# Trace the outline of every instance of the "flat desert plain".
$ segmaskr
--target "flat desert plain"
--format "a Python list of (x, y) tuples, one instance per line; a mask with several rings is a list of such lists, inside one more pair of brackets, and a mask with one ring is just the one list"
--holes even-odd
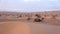
[(36, 23), (38, 24), (34, 23), (26, 22), (14, 21), (13, 22), (11, 21), (9, 22), (0, 22), (0, 34), (60, 34), (60, 26), (53, 25), (45, 24), (40, 24)]

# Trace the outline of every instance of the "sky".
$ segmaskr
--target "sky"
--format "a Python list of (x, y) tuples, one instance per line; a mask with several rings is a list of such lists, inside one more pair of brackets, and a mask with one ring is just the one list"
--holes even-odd
[(25, 12), (23, 11), (27, 12), (40, 11), (41, 11), (54, 10), (60, 10), (60, 0), (0, 0), (0, 11), (20, 11)]

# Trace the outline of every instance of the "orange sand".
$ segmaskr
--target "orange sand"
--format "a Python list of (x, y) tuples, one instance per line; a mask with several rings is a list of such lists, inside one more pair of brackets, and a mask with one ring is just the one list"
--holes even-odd
[(60, 26), (51, 25), (43, 24), (37, 24), (33, 23), (21, 22), (1, 22), (0, 27), (0, 34), (60, 34)]
[(11, 22), (5, 23), (5, 22), (2, 24), (0, 24), (0, 34), (30, 34), (30, 30), (28, 25), (27, 24), (15, 22), (16, 23)]

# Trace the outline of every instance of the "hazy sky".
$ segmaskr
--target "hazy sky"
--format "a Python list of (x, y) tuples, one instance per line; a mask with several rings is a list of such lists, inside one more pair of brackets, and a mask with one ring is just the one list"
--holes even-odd
[(34, 11), (38, 11), (51, 10), (59, 10), (60, 8), (60, 0), (0, 0), (0, 10), (4, 10), (17, 11), (29, 11), (27, 12)]

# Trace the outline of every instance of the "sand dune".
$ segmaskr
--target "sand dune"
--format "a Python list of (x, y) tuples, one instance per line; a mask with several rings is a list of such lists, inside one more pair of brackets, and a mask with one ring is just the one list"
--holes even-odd
[(45, 24), (30, 24), (31, 32), (31, 34), (60, 34), (60, 26), (49, 25)]
[(0, 24), (0, 34), (60, 34), (60, 26), (53, 25), (41, 24), (30, 23), (24, 22), (3, 22), (3, 24)]
[(16, 22), (12, 23), (14, 22), (5, 22), (2, 24), (0, 24), (0, 34), (30, 34), (30, 29), (29, 25), (22, 23)]

